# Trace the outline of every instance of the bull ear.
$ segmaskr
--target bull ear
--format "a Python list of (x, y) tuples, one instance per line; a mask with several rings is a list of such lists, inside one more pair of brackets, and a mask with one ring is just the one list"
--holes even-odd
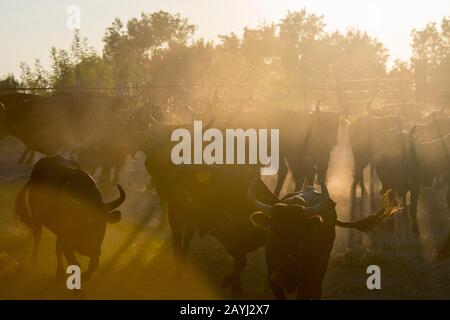
[(272, 225), (272, 220), (271, 216), (263, 212), (259, 211), (260, 212), (254, 212), (250, 217), (250, 219), (254, 226), (259, 229), (263, 231), (269, 231)]
[(117, 210), (116, 210), (109, 213), (107, 213), (107, 222), (111, 224), (113, 224), (119, 222), (121, 219), (121, 212)]

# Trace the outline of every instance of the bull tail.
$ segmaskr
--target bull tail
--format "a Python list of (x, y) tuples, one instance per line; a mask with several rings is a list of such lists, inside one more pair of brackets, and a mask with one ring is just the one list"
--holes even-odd
[(16, 198), (15, 205), (15, 211), (17, 216), (20, 220), (21, 221), (29, 227), (31, 228), (32, 226), (32, 215), (28, 200), (29, 188), (29, 182), (27, 182), (21, 189), (18, 194)]
[(378, 215), (372, 215), (368, 217), (354, 222), (343, 222), (339, 220), (336, 221), (335, 225), (342, 228), (346, 228), (355, 229), (364, 232), (368, 232), (372, 230), (381, 223), (382, 219), (383, 218)]
[(363, 232), (370, 232), (378, 226), (379, 226), (384, 219), (391, 217), (395, 215), (404, 211), (404, 208), (398, 205), (397, 201), (395, 199), (394, 194), (392, 190), (388, 190), (384, 195), (384, 204), (376, 213), (369, 216), (360, 220), (353, 222), (344, 222), (337, 220), (336, 221), (335, 225), (339, 227), (346, 228), (356, 229)]

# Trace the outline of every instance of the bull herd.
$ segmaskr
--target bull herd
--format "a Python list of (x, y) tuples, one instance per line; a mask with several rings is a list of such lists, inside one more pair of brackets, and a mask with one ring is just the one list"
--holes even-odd
[[(0, 137), (15, 136), (26, 146), (18, 161), (25, 165), (33, 163), (34, 153), (46, 155), (35, 163), (30, 178), (17, 194), (15, 209), (20, 219), (31, 228), (34, 236), (33, 260), (37, 258), (42, 225), (56, 235), (57, 277), (64, 277), (63, 256), (69, 265), (78, 264), (75, 253), (90, 257), (89, 266), (81, 277), (85, 282), (97, 268), (107, 224), (120, 221), (121, 213), (117, 209), (126, 199), (126, 192), (118, 183), (120, 170), (127, 158), (140, 151), (146, 154), (145, 167), (159, 196), (163, 217), (167, 217), (171, 230), (176, 274), (180, 275), (187, 261), (190, 242), (195, 234), (215, 236), (234, 260), (234, 268), (223, 280), (223, 287), (230, 287), (237, 296), (242, 293), (241, 274), (247, 263), (247, 254), (264, 246), (271, 289), (276, 298), (283, 299), (290, 292), (296, 292), (299, 299), (320, 299), (322, 294), (322, 284), (335, 238), (335, 226), (369, 232), (384, 219), (407, 209), (407, 194), (410, 193), (409, 213), (413, 232), (420, 230), (416, 218), (418, 200), (421, 186), (445, 187), (448, 183), (450, 164), (448, 150), (450, 143), (450, 121), (444, 111), (433, 112), (422, 118), (414, 108), (403, 106), (387, 110), (367, 108), (368, 112), (348, 123), (346, 114), (324, 111), (317, 105), (313, 112), (266, 108), (229, 111), (216, 109), (200, 114), (190, 111), (188, 117), (199, 118), (217, 128), (279, 128), (280, 166), (276, 185), (272, 192), (261, 179), (258, 165), (174, 165), (170, 158), (172, 147), (171, 134), (177, 127), (192, 130), (192, 119), (175, 122), (155, 118), (153, 108), (135, 106), (124, 98), (92, 93), (64, 93), (47, 96), (15, 93), (0, 95)], [(382, 185), (383, 203), (378, 210), (355, 222), (340, 221), (326, 184), (328, 165), (340, 131), (342, 140), (348, 140), (353, 151), (354, 169), (353, 193), (360, 186), (362, 198), (367, 194), (363, 171), (369, 165), (376, 173)], [(114, 200), (105, 204), (98, 187), (117, 184), (119, 196)], [(279, 199), (288, 171), (293, 175), (294, 191)], [(450, 234), (437, 258), (444, 259), (450, 254)], [(93, 171), (102, 168), (97, 181), (93, 178)], [(447, 191), (447, 205), (450, 201), (450, 191)], [(314, 187), (316, 181), (321, 191)], [(400, 205), (396, 198), (403, 198)]]

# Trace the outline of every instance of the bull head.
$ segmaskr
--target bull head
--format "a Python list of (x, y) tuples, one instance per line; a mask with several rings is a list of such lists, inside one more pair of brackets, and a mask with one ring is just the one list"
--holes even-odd
[(247, 192), (248, 201), (259, 211), (253, 213), (249, 218), (256, 227), (264, 231), (268, 231), (272, 224), (272, 214), (275, 207), (295, 207), (302, 216), (306, 218), (306, 222), (315, 224), (319, 224), (323, 222), (323, 218), (318, 214), (323, 210), (327, 208), (330, 202), (328, 191), (324, 183), (322, 185), (322, 194), (321, 201), (317, 205), (310, 207), (306, 207), (296, 204), (287, 205), (282, 203), (271, 205), (266, 204), (256, 199), (255, 192), (256, 183), (260, 180), (256, 177), (249, 185)]

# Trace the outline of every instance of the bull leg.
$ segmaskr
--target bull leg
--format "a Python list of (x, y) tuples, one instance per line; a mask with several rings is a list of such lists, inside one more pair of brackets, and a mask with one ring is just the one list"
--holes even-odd
[(369, 169), (369, 196), (371, 208), (373, 210), (375, 210), (374, 197), (375, 191), (374, 193), (375, 183), (374, 175), (375, 173), (374, 166), (371, 162)]
[(67, 262), (69, 266), (71, 265), (75, 265), (80, 266), (76, 257), (74, 251), (66, 247), (63, 247), (63, 252)]
[(64, 271), (63, 262), (63, 247), (60, 239), (58, 238), (57, 237), (56, 244), (56, 248), (57, 266), (56, 277), (59, 279), (63, 279), (65, 275)]
[(301, 166), (297, 166), (293, 168), (291, 168), (291, 169), (294, 180), (295, 187), (294, 190), (296, 191), (300, 191), (303, 187), (306, 176), (305, 172), (305, 168), (299, 167)]
[(297, 291), (297, 299), (300, 300), (317, 300), (321, 299), (322, 295), (322, 277), (321, 277), (317, 275), (311, 275), (306, 279), (305, 279), (299, 287)]
[(111, 183), (111, 175), (112, 167), (110, 166), (103, 165), (101, 175), (100, 173), (99, 181), (99, 185), (106, 187), (109, 187)]
[(42, 229), (40, 224), (36, 224), (32, 227), (34, 242), (32, 254), (31, 261), (33, 264), (36, 264), (38, 260), (38, 252), (41, 239), (41, 237)]
[[(308, 169), (305, 181), (306, 186), (314, 186), (315, 182), (316, 173), (313, 167), (312, 167)], [(303, 189), (303, 186), (302, 187)]]
[(169, 221), (172, 231), (172, 248), (175, 264), (175, 282), (182, 278), (183, 266), (181, 256), (182, 256), (183, 240), (183, 236), (184, 224), (182, 212), (175, 212), (171, 211), (169, 215)]
[(355, 166), (355, 168), (354, 179), (352, 188), (356, 191), (357, 184), (358, 185), (359, 185), (361, 189), (361, 196), (366, 195), (367, 195), (367, 191), (365, 187), (364, 178), (364, 168), (360, 166)]
[(285, 159), (282, 159), (278, 172), (277, 183), (274, 192), (275, 195), (279, 196), (281, 192), (282, 188), (287, 176), (288, 172), (288, 168)]
[(450, 214), (450, 185), (448, 185), (447, 188), (446, 200), (447, 202), (447, 209)]
[(233, 254), (234, 262), (234, 267), (230, 274), (225, 277), (222, 283), (223, 288), (231, 286), (232, 292), (237, 296), (241, 296), (242, 292), (241, 274), (243, 269), (247, 266), (247, 258), (246, 254)]
[(82, 278), (81, 276), (82, 281), (88, 281), (90, 278), (93, 272), (98, 268), (99, 262), (99, 256), (94, 256), (90, 258), (89, 263), (88, 269), (84, 272), (82, 274)]
[(181, 252), (181, 257), (183, 265), (186, 266), (187, 264), (189, 250), (190, 244), (194, 235), (195, 231), (195, 229), (191, 227), (188, 226), (185, 230), (183, 237), (183, 240)]
[(418, 186), (413, 188), (413, 190), (411, 190), (411, 194), (410, 205), (409, 211), (412, 222), (412, 231), (417, 234), (419, 232), (417, 220), (417, 211), (418, 201), (420, 193), (420, 186)]
[(272, 291), (274, 295), (277, 300), (286, 300), (286, 295), (284, 289), (280, 287), (280, 286), (275, 283), (271, 281), (270, 284)]
[(122, 170), (125, 164), (126, 159), (121, 159), (121, 160), (115, 163), (114, 166), (114, 173), (112, 177), (112, 182), (114, 185), (118, 183), (120, 179), (120, 173)]
[(405, 209), (407, 206), (407, 191), (403, 190), (400, 195), (402, 199), (402, 205)]

